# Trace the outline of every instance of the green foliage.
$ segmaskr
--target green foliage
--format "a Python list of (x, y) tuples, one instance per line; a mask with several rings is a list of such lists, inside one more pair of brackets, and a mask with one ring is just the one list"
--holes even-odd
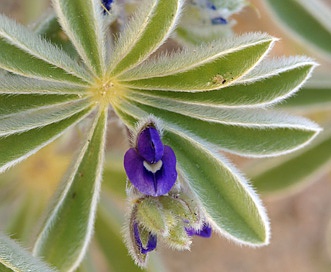
[(15, 242), (6, 236), (0, 233), (0, 270), (4, 272), (11, 271), (20, 272), (35, 271), (52, 272), (56, 271), (40, 260), (36, 258), (32, 257), (30, 253)]
[(118, 38), (114, 51), (114, 57), (111, 59), (108, 71), (112, 75), (117, 75), (130, 68), (140, 63), (149, 57), (169, 36), (178, 20), (184, 0), (172, 0), (164, 1), (160, 0), (154, 1), (144, 0), (134, 18), (131, 19), (124, 32)]
[(85, 250), (92, 234), (95, 217), (95, 213), (100, 189), (102, 165), (103, 165), (104, 142), (107, 119), (105, 111), (97, 115), (91, 127), (88, 137), (77, 158), (75, 163), (69, 170), (66, 181), (63, 188), (59, 193), (56, 203), (49, 213), (49, 216), (42, 229), (35, 245), (34, 254), (42, 257), (49, 263), (56, 267), (61, 271), (72, 271), (77, 268), (81, 261)]
[(289, 0), (285, 1), (273, 0), (266, 0), (270, 9), (282, 26), (292, 34), (291, 37), (295, 37), (304, 42), (310, 45), (315, 49), (330, 58), (331, 56), (331, 48), (330, 44), (331, 36), (331, 22), (330, 24), (331, 8), (327, 4), (320, 0), (316, 0), (312, 1), (308, 0)]
[[(292, 112), (296, 112), (309, 114), (322, 121), (326, 129), (316, 140), (312, 145), (308, 147), (282, 159), (273, 159), (269, 161), (259, 162), (254, 171), (249, 171), (255, 186), (259, 191), (268, 194), (286, 194), (287, 191), (296, 191), (329, 171), (330, 161), (330, 121), (329, 108), (331, 101), (331, 83), (330, 76), (328, 72), (328, 62), (309, 80), (307, 85), (298, 93), (294, 96), (280, 104), (279, 108)], [(292, 1), (287, 1), (285, 6), (282, 1), (267, 0), (268, 7), (277, 20), (285, 30), (292, 34), (291, 38), (298, 39), (305, 48), (312, 49), (316, 53), (322, 55), (324, 60), (329, 60), (330, 55), (331, 25), (329, 20), (331, 12), (330, 6), (322, 1), (308, 1), (304, 0)]]
[(329, 170), (329, 166), (331, 161), (331, 155), (330, 151), (331, 145), (331, 141), (330, 132), (323, 132), (317, 140), (310, 146), (302, 151), (296, 153), (286, 159), (272, 163), (272, 167), (270, 167), (271, 162), (269, 162), (265, 165), (261, 164), (258, 168), (263, 169), (260, 173), (257, 171), (253, 174), (252, 179), (257, 190), (262, 193), (273, 193), (282, 192), (289, 189), (294, 189), (300, 187), (308, 181), (315, 180), (324, 173)]

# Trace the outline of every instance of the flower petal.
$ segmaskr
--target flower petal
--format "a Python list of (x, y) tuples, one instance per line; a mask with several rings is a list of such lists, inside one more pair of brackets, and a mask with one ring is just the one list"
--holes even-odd
[[(126, 171), (128, 177), (132, 184), (142, 193), (148, 195), (155, 196), (159, 196), (168, 193), (173, 186), (176, 181), (177, 177), (176, 164), (176, 158), (174, 153), (172, 149), (168, 146), (164, 146), (164, 155), (162, 159), (162, 165), (160, 169), (155, 172), (149, 170), (145, 168), (144, 163), (144, 159), (138, 154), (134, 148), (130, 148), (126, 153), (124, 157), (124, 167)], [(155, 164), (151, 164), (152, 167)]]
[(139, 155), (143, 157), (147, 162), (151, 164), (157, 162), (162, 158), (164, 150), (163, 144), (161, 140), (160, 135), (157, 129), (153, 127), (147, 127), (139, 134), (137, 143), (137, 147)]
[(124, 159), (124, 167), (129, 180), (140, 192), (146, 194), (150, 194), (150, 192), (154, 192), (153, 178), (153, 174), (149, 179), (149, 176), (145, 174), (146, 170), (143, 164), (144, 159), (140, 156), (139, 155), (134, 148), (130, 148), (125, 154)]
[(198, 230), (196, 230), (192, 228), (186, 228), (186, 233), (187, 231), (188, 236), (195, 236), (193, 235), (199, 236), (204, 238), (208, 238), (211, 237), (212, 232), (212, 228), (208, 225), (205, 223), (204, 222), (202, 229)]
[(144, 159), (138, 154), (134, 148), (130, 148), (126, 153), (124, 157), (124, 167), (129, 180), (134, 186), (137, 189), (142, 193), (146, 195), (157, 196), (157, 186), (155, 174), (152, 172), (147, 170), (144, 165)]
[(148, 241), (145, 248), (144, 245), (142, 243), (138, 226), (138, 223), (135, 222), (133, 227), (135, 242), (138, 247), (139, 247), (140, 251), (142, 254), (146, 254), (151, 251), (152, 251), (156, 248), (157, 244), (157, 236), (150, 233), (149, 232)]
[(161, 169), (155, 173), (156, 181), (157, 184), (156, 189), (157, 189), (156, 194), (158, 196), (163, 195), (169, 192), (175, 183), (177, 179), (176, 162), (176, 157), (174, 152), (171, 147), (165, 145), (164, 148), (164, 154), (162, 158), (162, 160), (163, 164)]

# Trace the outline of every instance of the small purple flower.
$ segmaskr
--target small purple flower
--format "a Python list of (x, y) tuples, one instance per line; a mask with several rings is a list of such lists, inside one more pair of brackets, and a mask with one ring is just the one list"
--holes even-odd
[(105, 14), (108, 12), (106, 11), (110, 11), (112, 3), (113, 3), (113, 0), (102, 0), (102, 5), (104, 9), (103, 12)]
[(124, 157), (124, 167), (129, 180), (142, 194), (153, 196), (158, 196), (166, 194), (169, 192), (175, 183), (177, 178), (176, 163), (176, 157), (171, 147), (167, 146), (162, 143), (159, 131), (151, 124), (143, 128), (137, 137), (136, 148), (130, 148), (126, 153)]
[(209, 1), (208, 0), (206, 5), (208, 6), (206, 7), (212, 10), (217, 10), (216, 6), (211, 2)]
[(214, 25), (218, 25), (227, 24), (228, 22), (225, 18), (221, 17), (216, 17), (211, 19), (211, 23)]
[(204, 222), (202, 229), (201, 229), (197, 231), (192, 228), (186, 228), (186, 233), (187, 231), (188, 236), (195, 236), (193, 235), (199, 236), (204, 238), (208, 238), (211, 237), (212, 231), (211, 227), (205, 223)]
[(140, 236), (140, 234), (137, 221), (135, 222), (133, 226), (133, 230), (134, 234), (135, 242), (139, 249), (142, 254), (146, 254), (151, 251), (152, 251), (156, 248), (157, 244), (157, 236), (150, 233), (149, 234), (148, 240), (145, 248), (143, 245)]

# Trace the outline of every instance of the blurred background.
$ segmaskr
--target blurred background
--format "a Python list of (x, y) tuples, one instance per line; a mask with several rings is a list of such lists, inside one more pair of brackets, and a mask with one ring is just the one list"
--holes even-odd
[[(288, 102), (280, 105), (281, 109), (307, 116), (322, 125), (325, 132), (315, 140), (312, 146), (293, 154), (274, 159), (253, 160), (231, 156), (232, 161), (252, 179), (253, 184), (262, 198), (270, 217), (272, 232), (271, 245), (261, 248), (250, 248), (239, 246), (215, 234), (211, 239), (195, 238), (190, 252), (179, 252), (160, 247), (157, 253), (163, 260), (165, 267), (164, 271), (174, 272), (178, 271), (205, 272), (225, 271), (232, 272), (286, 271), (317, 272), (331, 271), (331, 129), (331, 54), (323, 52), (292, 31), (285, 20), (279, 20), (266, 4), (266, 0), (253, 0), (240, 14), (233, 16), (237, 23), (234, 27), (234, 33), (239, 33), (255, 31), (267, 32), (280, 39), (271, 52), (271, 56), (292, 55), (306, 55), (312, 57), (320, 64), (307, 86), (302, 92)], [(37, 219), (41, 217), (54, 190), (71, 158), (72, 136), (81, 137), (79, 129), (74, 131), (68, 136), (62, 137), (56, 144), (46, 148), (23, 163), (0, 176), (0, 230), (12, 234), (14, 238), (21, 240), (25, 246), (31, 247), (36, 231), (34, 227)], [(49, 2), (45, 0), (0, 0), (0, 12), (7, 14), (24, 24), (31, 24), (48, 8)], [(120, 163), (106, 169), (104, 185), (106, 194), (112, 195), (112, 200), (121, 207), (125, 177), (121, 171), (122, 167)], [(108, 255), (101, 252), (97, 241), (93, 241), (87, 258), (92, 270), (83, 269), (80, 271), (132, 271), (125, 268), (109, 268), (106, 260)], [(118, 126), (117, 134), (109, 135), (109, 161), (123, 156), (123, 151), (127, 144), (118, 132), (122, 129)], [(120, 250), (108, 245), (101, 245), (102, 251)], [(118, 178), (116, 185), (108, 183), (108, 176), (114, 177)], [(331, 8), (331, 0), (325, 0), (323, 3)], [(309, 30), (312, 26), (307, 19), (305, 28)], [(101, 227), (104, 221), (97, 221), (97, 228)], [(99, 262), (98, 268), (93, 267), (93, 262)], [(331, 39), (329, 39), (329, 52), (331, 52)], [(161, 271), (152, 268), (149, 271)], [(287, 4), (283, 1), (285, 10)], [(290, 167), (295, 162), (296, 167)], [(331, 29), (328, 30), (331, 38)]]

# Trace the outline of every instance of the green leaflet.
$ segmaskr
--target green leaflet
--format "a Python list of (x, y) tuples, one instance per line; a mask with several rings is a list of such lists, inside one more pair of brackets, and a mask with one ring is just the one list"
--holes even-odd
[(46, 107), (72, 101), (79, 100), (82, 98), (77, 95), (46, 95), (26, 94), (4, 95), (0, 95), (0, 118), (5, 115), (13, 114), (42, 107)]
[(258, 198), (242, 176), (223, 158), (210, 150), (180, 133), (172, 131), (167, 131), (164, 136), (164, 141), (174, 149), (178, 161), (178, 165), (189, 184), (201, 201), (214, 227), (219, 232), (243, 244), (258, 245), (268, 244), (269, 238), (269, 228), (266, 214)]
[(331, 102), (331, 83), (330, 74), (326, 72), (321, 72), (314, 74), (312, 78), (311, 78), (300, 92), (294, 96), (288, 99), (277, 107), (286, 108), (286, 109), (292, 111), (299, 111), (305, 113), (313, 112), (326, 111), (329, 109)]
[(43, 147), (57, 138), (62, 135), (65, 130), (80, 121), (84, 117), (91, 112), (91, 108), (88, 108), (68, 118), (57, 123), (51, 124), (42, 128), (38, 128), (19, 134), (12, 135), (8, 137), (4, 138), (0, 138), (0, 148), (2, 151), (0, 154), (0, 172), (4, 171), (15, 164), (25, 159), (29, 156), (33, 154)]
[(331, 57), (331, 48), (330, 44), (331, 36), (331, 22), (330, 24), (331, 9), (327, 4), (317, 0), (313, 1), (307, 0), (289, 0), (285, 1), (273, 0), (267, 0), (268, 5), (273, 14), (277, 17), (279, 23), (287, 30), (295, 37), (316, 49), (321, 52)]
[(55, 14), (54, 13), (50, 13), (34, 28), (35, 32), (39, 34), (43, 37), (45, 38), (52, 43), (57, 45), (58, 46), (72, 57), (74, 58), (74, 59), (78, 57), (78, 55), (75, 49), (70, 41), (64, 34)]
[[(219, 123), (221, 124), (242, 127), (262, 129), (281, 128), (306, 129), (310, 130), (311, 129), (318, 130), (318, 126), (314, 123), (302, 117), (292, 116), (278, 111), (261, 109), (262, 108), (221, 108), (203, 105), (199, 105), (180, 103), (176, 101), (165, 101), (161, 99), (156, 99), (150, 98), (148, 99), (133, 99), (137, 102), (154, 107), (154, 108), (163, 109), (183, 115), (198, 119), (203, 121)], [(129, 101), (130, 97), (126, 97)]]
[(25, 244), (29, 244), (33, 238), (31, 234), (34, 229), (36, 224), (41, 216), (44, 205), (44, 199), (37, 198), (36, 195), (32, 195), (28, 193), (20, 202), (19, 207), (17, 211), (11, 213), (11, 216), (6, 229), (6, 233), (10, 233), (12, 239), (16, 239)]
[(319, 88), (321, 89), (330, 88), (331, 84), (331, 81), (330, 74), (327, 68), (326, 69), (314, 74), (312, 78), (309, 80), (305, 86), (305, 87), (310, 88)]
[(88, 107), (93, 103), (87, 99), (82, 99), (74, 101), (70, 101), (63, 103), (28, 109), (29, 110), (22, 110), (18, 112), (10, 114), (0, 116), (0, 137), (7, 136), (14, 134), (19, 133), (40, 127), (43, 127), (50, 124), (58, 122), (62, 120), (70, 117)]
[(271, 165), (269, 161), (265, 163), (269, 164), (262, 168), (263, 164), (259, 166), (260, 170), (256, 173), (252, 172), (251, 174), (254, 186), (260, 193), (276, 193), (288, 189), (295, 188), (310, 180), (312, 180), (324, 172), (328, 171), (331, 160), (331, 134), (330, 130), (321, 134), (319, 138), (315, 141), (313, 145), (301, 151), (296, 153), (284, 160), (276, 162)]
[[(52, 82), (30, 78), (28, 78), (16, 75), (7, 74), (0, 76), (0, 94), (16, 94), (14, 95), (22, 94), (26, 94), (30, 95), (39, 94), (43, 95), (54, 94), (63, 95), (68, 94), (72, 94), (81, 95), (85, 94), (87, 90), (86, 87), (81, 86), (77, 86), (70, 84), (59, 82)], [(44, 98), (45, 100), (48, 98)]]
[(0, 271), (5, 272), (13, 272), (13, 270), (0, 263)]
[[(135, 102), (128, 104), (123, 101), (122, 106), (125, 111), (141, 118), (144, 113), (139, 112), (139, 108), (149, 113), (153, 114), (164, 122), (166, 129), (170, 129), (182, 131), (197, 141), (205, 141), (215, 146), (215, 148), (244, 156), (258, 157), (273, 156), (283, 154), (294, 150), (306, 144), (316, 136), (320, 130), (318, 126), (305, 119), (298, 118), (288, 121), (285, 116), (280, 118), (283, 124), (278, 124), (270, 125), (272, 120), (269, 121), (269, 125), (259, 126), (259, 124), (249, 126), (248, 124), (240, 126), (236, 124), (227, 125), (216, 120), (201, 120), (162, 109), (152, 107)], [(278, 118), (274, 120), (279, 122)], [(214, 114), (211, 111), (210, 115)]]
[(235, 38), (231, 41), (225, 42), (225, 45), (217, 45), (216, 42), (205, 45), (204, 47), (189, 53), (185, 51), (174, 55), (169, 59), (162, 57), (144, 68), (145, 64), (142, 65), (142, 68), (127, 74), (119, 77), (119, 81), (124, 85), (130, 88), (153, 90), (165, 90), (194, 92), (215, 90), (225, 87), (242, 76), (255, 66), (263, 56), (267, 53), (274, 41), (272, 37), (262, 34), (253, 34)]
[(103, 9), (100, 0), (53, 0), (53, 4), (60, 23), (63, 29), (70, 39), (72, 43), (83, 60), (84, 62), (95, 75), (100, 76), (104, 75), (105, 69), (107, 37), (106, 32), (107, 22), (106, 17), (102, 15)]
[(47, 272), (54, 272), (56, 271), (40, 260), (34, 257), (28, 252), (15, 242), (6, 236), (0, 233), (0, 271), (5, 272), (9, 271), (20, 272), (38, 271)]
[(285, 108), (288, 110), (298, 110), (303, 111), (306, 113), (309, 111), (320, 111), (324, 109), (326, 110), (330, 109), (331, 103), (331, 85), (327, 88), (322, 88), (306, 87), (301, 90), (297, 95), (287, 100), (283, 103), (278, 106), (281, 108)]
[(179, 17), (184, 0), (145, 0), (140, 4), (140, 8), (130, 21), (125, 30), (120, 34), (113, 52), (111, 52), (112, 58), (109, 66), (108, 71), (112, 76), (117, 75), (128, 69), (137, 65), (149, 57), (169, 36), (173, 30)]
[(153, 99), (154, 98), (169, 104), (173, 103), (174, 101), (181, 102), (183, 107), (188, 103), (193, 104), (220, 107), (238, 107), (261, 106), (278, 102), (295, 93), (311, 72), (313, 65), (308, 63), (308, 65), (292, 68), (278, 74), (277, 71), (269, 77), (259, 81), (239, 83), (217, 90), (206, 92), (197, 92), (193, 93), (168, 91), (148, 90), (134, 90), (128, 91), (132, 98), (144, 98)]
[(47, 262), (52, 264), (61, 271), (74, 271), (80, 263), (83, 258), (92, 235), (96, 209), (100, 190), (106, 127), (107, 121), (107, 109), (96, 116), (88, 136), (82, 148), (74, 165), (70, 168), (66, 181), (58, 192), (57, 199), (39, 235), (34, 248), (34, 255), (42, 256)]
[(0, 52), (6, 52), (6, 54), (0, 54), (0, 67), (11, 72), (25, 76), (53, 81), (68, 82), (79, 84), (86, 84), (90, 79), (89, 73), (85, 69), (80, 66), (67, 55), (65, 53), (46, 41), (41, 39), (41, 37), (4, 16), (0, 15)]
[(191, 48), (180, 50), (170, 53), (168, 52), (159, 54), (157, 57), (147, 61), (127, 71), (119, 77), (123, 80), (135, 80), (156, 77), (160, 77), (168, 75), (172, 75), (194, 69), (204, 64), (231, 53), (259, 44), (267, 42), (273, 43), (276, 39), (268, 34), (262, 33), (247, 33), (245, 34), (225, 39), (219, 39), (209, 43), (202, 44), (198, 47)]

